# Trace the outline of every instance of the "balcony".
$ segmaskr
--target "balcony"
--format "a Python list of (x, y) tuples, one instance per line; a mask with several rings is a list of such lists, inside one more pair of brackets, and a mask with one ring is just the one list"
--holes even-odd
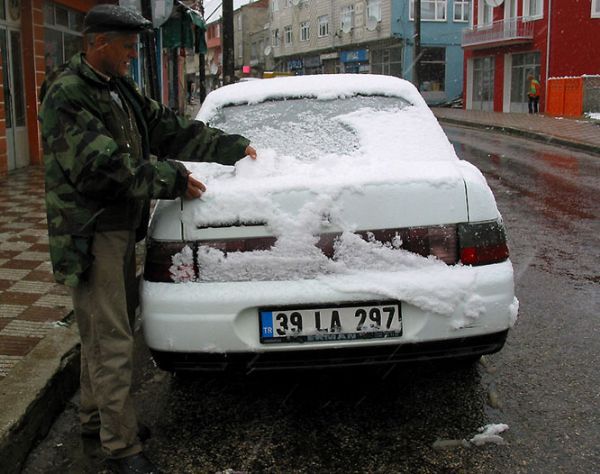
[(472, 29), (464, 28), (462, 35), (461, 47), (474, 49), (485, 48), (512, 44), (527, 43), (533, 40), (533, 21), (524, 21), (522, 16), (513, 18), (494, 22), (487, 25), (476, 25)]

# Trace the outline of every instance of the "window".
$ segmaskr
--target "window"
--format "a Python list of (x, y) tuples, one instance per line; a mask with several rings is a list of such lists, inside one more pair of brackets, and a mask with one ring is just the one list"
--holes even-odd
[(276, 29), (271, 32), (272, 38), (272, 46), (274, 47), (278, 47), (279, 45), (279, 29)]
[(328, 15), (326, 15), (318, 17), (318, 36), (320, 37), (324, 37), (329, 35), (329, 26)]
[(600, 0), (592, 0), (592, 11), (591, 16), (593, 17), (600, 18)]
[(82, 50), (83, 44), (83, 34), (82, 36), (84, 14), (47, 1), (44, 5), (44, 37), (45, 59), (45, 72), (47, 74), (65, 62), (69, 60), (71, 56)]
[(376, 74), (389, 75), (398, 77), (402, 77), (402, 46), (400, 45), (399, 45), (381, 49), (373, 49), (371, 52), (370, 65), (371, 63), (371, 73)]
[(277, 12), (279, 10), (278, 1), (279, 0), (271, 0), (271, 9), (273, 12)]
[(378, 22), (381, 21), (381, 1), (379, 0), (367, 0), (367, 19), (372, 18), (376, 19)]
[(242, 29), (242, 14), (240, 13), (237, 18), (237, 27), (238, 31), (241, 31)]
[(541, 18), (543, 15), (543, 0), (525, 0), (523, 7), (523, 16), (530, 18)]
[(437, 47), (428, 47), (422, 49), (419, 74), (421, 84), (420, 89), (423, 91), (444, 91), (445, 87), (445, 48)]
[(342, 30), (347, 30), (351, 29), (354, 25), (353, 26), (354, 14), (354, 5), (348, 5), (341, 8), (340, 13), (340, 26)]
[(300, 41), (308, 41), (310, 37), (310, 25), (309, 21), (305, 21), (300, 24)]
[(454, 0), (453, 5), (454, 10), (453, 14), (453, 18), (455, 22), (468, 22), (470, 14), (470, 0)]
[[(421, 19), (427, 21), (446, 21), (446, 10), (447, 0), (421, 0)], [(411, 0), (410, 5), (410, 19), (414, 21), (414, 0)]]
[(478, 25), (482, 26), (489, 25), (493, 24), (493, 8), (484, 0), (479, 0), (478, 19)]
[(284, 27), (284, 44), (287, 46), (292, 44), (292, 26), (290, 25)]

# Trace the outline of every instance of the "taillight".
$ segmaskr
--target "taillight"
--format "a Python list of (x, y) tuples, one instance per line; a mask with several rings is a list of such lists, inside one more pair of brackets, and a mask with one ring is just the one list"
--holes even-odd
[(175, 241), (156, 241), (148, 238), (144, 268), (144, 279), (148, 281), (157, 282), (166, 282), (170, 283), (196, 280), (197, 276), (197, 270), (195, 262), (196, 244), (191, 242)]
[[(457, 244), (456, 225), (442, 225), (437, 226), (373, 230), (369, 231), (358, 231), (357, 234), (367, 241), (372, 240), (378, 241), (393, 248), (398, 248), (427, 257), (431, 255), (435, 256), (447, 264), (457, 264)], [(317, 245), (325, 255), (331, 258), (334, 254), (334, 242), (341, 234), (322, 234)]]
[(458, 225), (458, 233), (460, 253), (460, 261), (466, 265), (483, 265), (497, 263), (504, 261), (509, 258), (509, 252), (506, 240), (506, 236), (504, 227), (502, 223), (498, 221), (488, 221), (490, 222), (468, 223), (463, 223)]

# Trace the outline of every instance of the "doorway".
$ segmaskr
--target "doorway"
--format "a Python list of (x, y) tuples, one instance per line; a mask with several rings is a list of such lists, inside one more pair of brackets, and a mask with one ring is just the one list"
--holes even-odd
[(28, 140), (27, 134), (22, 52), (22, 41), (20, 31), (6, 26), (0, 26), (0, 52), (2, 60), (2, 74), (5, 110), (8, 170), (24, 167), (29, 164)]
[(510, 112), (528, 113), (528, 82), (527, 78), (530, 74), (535, 78), (540, 80), (540, 52), (531, 52), (533, 53), (516, 54), (512, 55), (511, 82), (510, 107)]
[(494, 91), (495, 58), (492, 56), (487, 57), (475, 58), (473, 61), (473, 83), (471, 103), (472, 105), (472, 110), (489, 111), (493, 111)]

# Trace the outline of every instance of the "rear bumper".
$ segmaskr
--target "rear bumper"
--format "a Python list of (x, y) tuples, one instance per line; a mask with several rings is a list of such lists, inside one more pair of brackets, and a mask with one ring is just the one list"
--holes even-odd
[(392, 345), (364, 347), (350, 347), (314, 350), (258, 353), (230, 353), (226, 354), (204, 353), (183, 353), (159, 351), (151, 351), (159, 368), (168, 371), (233, 371), (246, 373), (275, 370), (322, 369), (333, 367), (344, 367), (395, 364), (405, 362), (417, 362), (453, 358), (470, 358), (499, 351), (504, 345), (508, 330), (492, 334), (441, 341), (396, 344)]
[[(357, 280), (335, 279), (336, 286), (325, 280), (269, 281), (171, 284), (142, 282), (142, 318), (145, 341), (162, 367), (178, 370), (199, 366), (220, 370), (239, 359), (242, 365), (254, 360), (253, 366), (322, 366), (377, 362), (471, 356), (494, 352), (501, 348), (507, 331), (512, 325), (516, 316), (512, 264), (508, 261), (499, 264), (473, 267), (437, 269), (434, 274), (420, 271), (364, 274), (368, 286)], [(400, 337), (339, 341), (260, 343), (259, 308), (280, 306), (358, 304), (369, 301), (401, 301), (403, 333)]]

